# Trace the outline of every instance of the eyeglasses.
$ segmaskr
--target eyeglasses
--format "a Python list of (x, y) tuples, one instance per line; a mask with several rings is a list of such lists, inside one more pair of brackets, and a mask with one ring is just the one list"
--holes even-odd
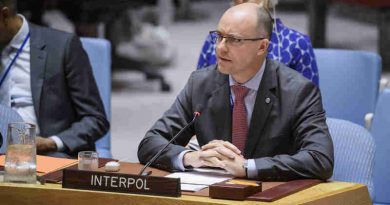
[(240, 38), (232, 36), (225, 36), (220, 33), (221, 32), (215, 31), (211, 31), (209, 32), (210, 34), (212, 42), (218, 44), (222, 42), (223, 39), (225, 39), (225, 43), (228, 45), (236, 46), (243, 45), (241, 44), (245, 41), (256, 41), (266, 39), (264, 38)]

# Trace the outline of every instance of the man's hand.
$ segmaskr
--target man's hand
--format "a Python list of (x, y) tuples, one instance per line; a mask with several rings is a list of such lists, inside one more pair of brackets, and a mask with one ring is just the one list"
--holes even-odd
[(203, 146), (201, 150), (193, 152), (189, 152), (184, 155), (183, 162), (185, 166), (189, 166), (198, 167), (205, 166), (216, 167), (224, 169), (234, 176), (239, 177), (245, 177), (246, 173), (243, 165), (245, 160), (243, 156), (241, 155), (241, 151), (235, 146), (229, 142), (225, 141), (218, 140), (214, 140), (209, 143)]
[(199, 167), (207, 166), (212, 167), (217, 167), (221, 168), (225, 167), (221, 160), (225, 158), (225, 157), (215, 150), (214, 149), (210, 149), (205, 151), (199, 150), (200, 151), (187, 152), (183, 157), (183, 162), (184, 166), (191, 166), (196, 168)]
[(238, 155), (233, 159), (228, 159), (222, 160), (222, 163), (226, 166), (222, 167), (231, 174), (237, 177), (245, 178), (247, 175), (246, 171), (243, 165), (244, 165), (245, 158), (243, 156), (239, 155)]
[(241, 155), (241, 151), (234, 145), (229, 142), (220, 140), (214, 140), (201, 147), (202, 150), (205, 151), (211, 149), (216, 151), (225, 157), (233, 159), (236, 155)]
[(57, 147), (54, 141), (55, 140), (53, 140), (49, 138), (45, 138), (37, 136), (36, 139), (37, 154), (38, 153), (45, 153), (53, 151), (57, 151)]
[(245, 168), (243, 167), (245, 159), (241, 154), (241, 151), (234, 145), (229, 142), (220, 140), (214, 140), (209, 143), (203, 146), (202, 145), (202, 150), (206, 152), (207, 151), (213, 150), (219, 154), (220, 155), (215, 155), (220, 161), (221, 162), (217, 162), (223, 166), (219, 166), (219, 167), (224, 169), (230, 173), (231, 174), (237, 177), (245, 177), (246, 175)]
[(219, 140), (214, 140), (207, 144), (203, 146), (201, 150), (192, 152), (189, 152), (184, 155), (183, 160), (184, 166), (200, 167), (205, 166), (224, 168), (224, 165), (221, 160), (228, 158), (234, 159), (236, 155), (235, 152), (241, 153), (235, 146), (230, 143)]
[(199, 151), (187, 152), (183, 157), (183, 162), (184, 166), (191, 166), (195, 168), (199, 167), (204, 166), (204, 164), (202, 160), (200, 158), (200, 153), (202, 152), (200, 149)]

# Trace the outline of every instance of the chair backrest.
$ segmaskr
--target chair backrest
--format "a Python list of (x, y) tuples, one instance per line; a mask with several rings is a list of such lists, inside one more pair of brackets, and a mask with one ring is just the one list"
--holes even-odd
[[(107, 117), (110, 122), (111, 120), (111, 46), (110, 42), (104, 39), (92, 38), (81, 38), (82, 45), (88, 55), (90, 62), (92, 66), (93, 72), (99, 91), (101, 98), (103, 102)], [(96, 147), (99, 157), (112, 158), (111, 149), (111, 132), (109, 131), (108, 133), (96, 142)]]
[(363, 127), (354, 123), (345, 120), (337, 119), (327, 118), (327, 122), (334, 146), (334, 153), (335, 159), (333, 175), (331, 180), (342, 181), (364, 184), (367, 186), (372, 199), (374, 196), (373, 175), (375, 144), (372, 135)]
[(23, 122), (23, 120), (22, 118), (16, 111), (9, 107), (2, 105), (0, 105), (0, 134), (1, 132), (0, 141), (0, 153), (5, 153), (6, 151), (7, 139), (6, 141), (7, 137), (8, 124), (12, 122)]
[(386, 89), (380, 94), (374, 115), (374, 118), (372, 123), (371, 132), (374, 138), (376, 145), (375, 161), (374, 170), (374, 184), (376, 192), (374, 200), (374, 204), (390, 204), (390, 144), (390, 89)]
[(358, 124), (364, 126), (364, 118), (365, 114), (374, 112), (378, 94), (381, 69), (381, 59), (379, 55), (371, 52), (331, 49), (314, 49), (319, 71), (319, 86), (321, 91), (324, 107), (326, 111), (327, 117), (348, 120)]

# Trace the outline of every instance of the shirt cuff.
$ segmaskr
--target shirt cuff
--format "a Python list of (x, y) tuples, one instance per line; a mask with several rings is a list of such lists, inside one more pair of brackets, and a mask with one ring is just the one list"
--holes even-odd
[(257, 178), (257, 170), (256, 166), (255, 161), (254, 159), (249, 159), (247, 160), (248, 164), (247, 171), (247, 175), (249, 179), (253, 179)]
[(185, 171), (186, 170), (184, 166), (183, 159), (185, 154), (189, 152), (191, 152), (191, 150), (184, 150), (186, 151), (182, 151), (175, 160), (173, 165), (175, 169), (182, 171)]
[(58, 152), (64, 151), (65, 147), (63, 141), (57, 136), (50, 136), (52, 137), (48, 137), (54, 141), (57, 147), (57, 151), (60, 151)]

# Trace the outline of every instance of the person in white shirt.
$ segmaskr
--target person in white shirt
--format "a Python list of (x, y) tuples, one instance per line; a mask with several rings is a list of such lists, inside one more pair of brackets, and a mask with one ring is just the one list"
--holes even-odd
[(78, 152), (84, 150), (95, 150), (95, 141), (104, 135), (108, 131), (109, 126), (88, 58), (79, 39), (75, 35), (31, 24), (21, 15), (17, 14), (15, 0), (0, 0), (0, 46), (1, 56), (0, 79), (0, 103), (10, 107), (18, 112), (25, 121), (36, 124), (38, 129), (36, 141), (38, 153), (58, 157), (76, 157)]

